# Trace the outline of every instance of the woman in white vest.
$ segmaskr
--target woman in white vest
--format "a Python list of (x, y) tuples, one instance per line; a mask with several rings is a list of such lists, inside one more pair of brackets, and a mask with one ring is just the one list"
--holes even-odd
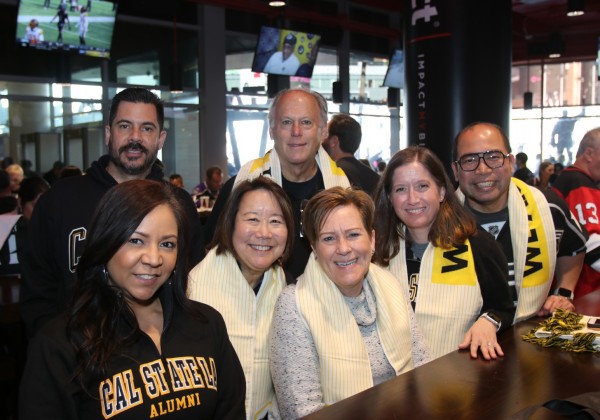
[(457, 200), (454, 189), (441, 161), (427, 148), (412, 146), (397, 152), (389, 162), (375, 193), (377, 219), (375, 223), (377, 242), (374, 262), (388, 268), (408, 293), (419, 324), (435, 358), (458, 349), (469, 349), (472, 357), (476, 358), (479, 350), (487, 361), (504, 355), (497, 341), (497, 332), (511, 326), (514, 312), (508, 285), (508, 264), (501, 249), (492, 236), (478, 227), (474, 219)]
[(287, 196), (280, 186), (268, 178), (260, 176), (254, 179), (241, 182), (233, 190), (219, 219), (213, 239), (208, 247), (209, 251), (204, 259), (191, 271), (188, 292), (190, 298), (213, 306), (223, 315), (231, 341), (241, 362), (246, 377), (246, 412), (249, 419), (279, 418), (269, 369), (268, 338), (276, 299), (286, 284), (286, 275), (281, 265), (291, 256), (294, 233), (294, 223), (291, 205)]
[(290, 285), (281, 293), (276, 306), (270, 341), (271, 372), (282, 418), (287, 419), (299, 418), (371, 387), (430, 360), (429, 351), (414, 320), (406, 294), (390, 273), (370, 263), (375, 247), (375, 238), (373, 228), (374, 206), (370, 197), (363, 191), (334, 187), (317, 193), (306, 205), (302, 218), (302, 228), (313, 250), (303, 275), (299, 277), (297, 285)]

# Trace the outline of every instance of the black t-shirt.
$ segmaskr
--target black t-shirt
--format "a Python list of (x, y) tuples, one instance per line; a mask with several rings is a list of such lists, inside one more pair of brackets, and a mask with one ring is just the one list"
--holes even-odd
[(293, 254), (284, 267), (287, 270), (296, 278), (302, 274), (308, 261), (311, 251), (310, 243), (301, 231), (301, 218), (302, 212), (308, 200), (318, 192), (324, 189), (324, 183), (321, 172), (317, 171), (316, 175), (311, 179), (307, 181), (298, 183), (289, 181), (283, 178), (282, 183), (282, 187), (291, 200), (295, 223), (295, 237)]

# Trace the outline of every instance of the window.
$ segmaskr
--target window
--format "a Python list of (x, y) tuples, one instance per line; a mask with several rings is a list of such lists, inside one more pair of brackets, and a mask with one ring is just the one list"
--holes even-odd
[[(541, 162), (547, 160), (561, 163), (566, 166), (574, 161), (579, 143), (584, 134), (591, 129), (600, 126), (600, 107), (598, 99), (599, 87), (595, 62), (585, 62), (563, 63), (546, 65), (516, 66), (512, 69), (513, 107), (511, 116), (510, 139), (513, 153), (524, 152), (529, 158), (527, 165), (532, 172), (537, 172)], [(533, 92), (533, 110), (524, 110), (522, 97), (526, 90)]]

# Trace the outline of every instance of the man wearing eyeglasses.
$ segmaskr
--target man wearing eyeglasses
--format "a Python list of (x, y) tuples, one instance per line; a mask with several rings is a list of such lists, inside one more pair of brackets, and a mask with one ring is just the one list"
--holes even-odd
[[(542, 191), (512, 177), (515, 159), (511, 152), (509, 140), (498, 126), (488, 123), (475, 123), (466, 127), (457, 135), (453, 147), (453, 173), (459, 184), (457, 194), (475, 217), (480, 225), (491, 233), (501, 245), (509, 263), (509, 283), (516, 307), (515, 322), (537, 315), (548, 315), (558, 308), (573, 311), (572, 297), (583, 263), (587, 233), (581, 229), (565, 202), (550, 190)], [(554, 277), (556, 284), (555, 289), (550, 293)]]

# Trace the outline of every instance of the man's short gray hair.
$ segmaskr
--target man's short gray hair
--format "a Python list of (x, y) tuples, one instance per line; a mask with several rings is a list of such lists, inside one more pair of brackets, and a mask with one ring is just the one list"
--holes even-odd
[(301, 88), (294, 88), (292, 89), (286, 89), (279, 92), (274, 98), (269, 110), (268, 116), (269, 126), (274, 128), (275, 120), (275, 111), (281, 98), (286, 94), (290, 92), (299, 91), (305, 92), (313, 97), (317, 103), (319, 108), (319, 112), (320, 122), (319, 127), (322, 128), (326, 127), (328, 116), (328, 111), (327, 102), (323, 96), (319, 93), (315, 91), (309, 89)]

